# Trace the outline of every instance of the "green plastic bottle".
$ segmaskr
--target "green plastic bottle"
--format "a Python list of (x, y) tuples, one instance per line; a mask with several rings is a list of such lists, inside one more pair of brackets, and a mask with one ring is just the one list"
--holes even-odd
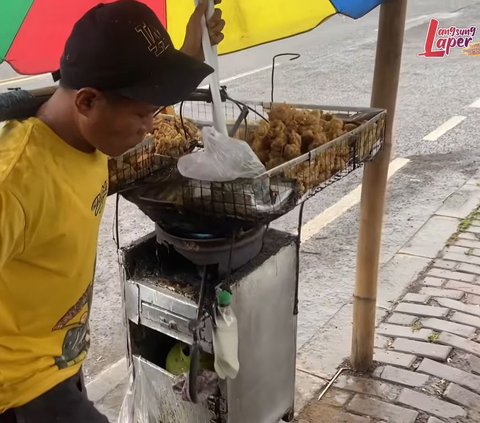
[[(172, 347), (167, 356), (166, 363), (166, 371), (176, 376), (187, 373), (189, 372), (190, 366), (189, 345), (179, 342)], [(207, 353), (203, 352), (201, 353), (199, 369), (214, 370), (214, 365), (213, 356)]]

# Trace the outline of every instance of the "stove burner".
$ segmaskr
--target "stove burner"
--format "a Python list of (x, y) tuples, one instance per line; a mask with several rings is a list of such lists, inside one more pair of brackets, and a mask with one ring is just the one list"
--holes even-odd
[(196, 233), (192, 233), (190, 236), (190, 238), (200, 240), (211, 239), (215, 239), (215, 235), (214, 234)]
[(265, 231), (265, 226), (255, 227), (245, 230), (239, 231), (232, 245), (232, 236), (219, 237), (215, 234), (193, 233), (177, 235), (167, 231), (157, 224), (156, 227), (156, 233), (157, 243), (173, 249), (190, 262), (197, 266), (214, 265), (218, 265), (218, 274), (220, 278), (225, 277), (230, 271), (234, 271), (250, 261), (261, 251), (263, 244), (263, 238)]

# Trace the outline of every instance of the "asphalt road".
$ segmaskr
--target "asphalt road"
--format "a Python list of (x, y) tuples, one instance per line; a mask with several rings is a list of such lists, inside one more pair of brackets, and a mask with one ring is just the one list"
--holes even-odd
[[(480, 1), (451, 0), (445, 1), (426, 0), (409, 4), (396, 122), (395, 157), (407, 158), (411, 161), (392, 178), (389, 188), (381, 262), (386, 262), (420, 227), (448, 195), (464, 183), (479, 167), (480, 146), (478, 124), (480, 109), (467, 107), (480, 97), (480, 86), (477, 75), (480, 68), (480, 57), (468, 57), (455, 50), (448, 58), (431, 60), (416, 55), (423, 51), (428, 23), (431, 17), (438, 18), (443, 26), (470, 26), (480, 22)], [(240, 99), (268, 100), (270, 96), (270, 73), (268, 69), (240, 77), (235, 76), (269, 66), (274, 54), (288, 52), (301, 54), (301, 58), (291, 62), (286, 59), (278, 59), (282, 64), (276, 71), (275, 100), (289, 102), (351, 106), (368, 106), (373, 72), (378, 11), (356, 21), (335, 17), (313, 31), (291, 39), (221, 58), (221, 76), (226, 82), (230, 95)], [(338, 310), (351, 299), (354, 277), (355, 251), (358, 228), (358, 207), (352, 207), (302, 246), (299, 333), (299, 347), (303, 344), (320, 328), (328, 323)], [(124, 351), (121, 298), (115, 247), (112, 240), (113, 198), (110, 197), (100, 233), (98, 266), (91, 322), (92, 332), (92, 347), (86, 366), (87, 378), (91, 378), (106, 366), (120, 358)], [(305, 222), (311, 219), (338, 201), (360, 183), (361, 175), (360, 171), (333, 185), (308, 202), (305, 212)], [(121, 244), (125, 244), (152, 230), (153, 224), (134, 207), (122, 200), (120, 214)], [(460, 124), (435, 141), (425, 141), (424, 137), (453, 116), (466, 116)], [(28, 88), (49, 85), (52, 78), (46, 76), (12, 83), (0, 82), (0, 92), (13, 85)], [(278, 228), (295, 230), (297, 216), (292, 212), (274, 224)], [(5, 78), (15, 76), (1, 64), (0, 77)]]

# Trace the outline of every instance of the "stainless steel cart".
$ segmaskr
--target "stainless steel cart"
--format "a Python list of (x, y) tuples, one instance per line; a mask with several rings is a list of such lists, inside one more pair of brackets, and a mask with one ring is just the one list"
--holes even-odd
[[(296, 105), (300, 111), (322, 113), (326, 119), (336, 117), (353, 127), (338, 137), (254, 178), (219, 183), (189, 179), (179, 175), (174, 158), (154, 155), (154, 140), (147, 141), (121, 158), (110, 161), (111, 192), (118, 192), (138, 206), (155, 224), (155, 233), (122, 250), (123, 284), (130, 360), (133, 378), (126, 423), (200, 423), (207, 422), (230, 423), (276, 423), (280, 420), (292, 421), (294, 404), (299, 245), (303, 206), (308, 198), (371, 160), (382, 149), (385, 124), (385, 111), (376, 109), (342, 108)], [(212, 283), (230, 287), (233, 293), (233, 308), (239, 323), (238, 331), (240, 371), (236, 379), (220, 382), (216, 393), (201, 405), (183, 401), (173, 388), (176, 379), (167, 371), (166, 358), (172, 347), (179, 341), (212, 354), (212, 308), (199, 316), (198, 310), (203, 311), (203, 284), (198, 280), (201, 268), (215, 267), (216, 275), (210, 279)], [(233, 127), (243, 121), (245, 135), (263, 119), (273, 105), (266, 103), (226, 102), (226, 115)], [(297, 236), (264, 228), (268, 223), (291, 210), (300, 204)], [(211, 123), (208, 102), (192, 101), (180, 106), (179, 114), (200, 125)], [(188, 375), (199, 375), (191, 367)], [(250, 115), (241, 114), (248, 109)], [(210, 285), (208, 292), (215, 292)]]
[[(165, 370), (165, 357), (173, 344), (179, 340), (190, 345), (193, 339), (189, 326), (190, 319), (195, 319), (197, 306), (196, 297), (195, 268), (189, 274), (181, 264), (172, 277), (159, 273), (156, 252), (158, 244), (154, 234), (140, 240), (123, 250), (122, 267), (124, 271), (123, 284), (128, 325), (129, 353), (135, 380), (133, 384), (131, 422), (194, 423), (220, 422), (225, 423), (277, 423), (280, 419), (293, 420), (295, 376), (297, 319), (295, 314), (298, 277), (297, 256), (297, 238), (282, 232), (268, 230), (265, 234), (262, 250), (255, 258), (232, 274), (233, 308), (238, 319), (239, 354), (240, 370), (236, 380), (221, 381), (218, 395), (210, 397), (205, 404), (194, 404), (182, 401), (173, 390), (174, 377)], [(211, 321), (207, 316), (202, 322), (200, 330), (200, 344), (204, 351), (213, 353)]]

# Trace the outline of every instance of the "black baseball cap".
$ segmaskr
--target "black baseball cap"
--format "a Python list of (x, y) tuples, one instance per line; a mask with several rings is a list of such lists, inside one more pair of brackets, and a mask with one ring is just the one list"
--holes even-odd
[(167, 32), (154, 12), (143, 3), (133, 0), (120, 0), (113, 3), (99, 4), (87, 12), (75, 25), (66, 43), (61, 60), (59, 77), (63, 86), (73, 89), (89, 87), (118, 94), (132, 99), (159, 106), (172, 105), (184, 99), (195, 90), (204, 78), (214, 71), (211, 67), (175, 49)]

